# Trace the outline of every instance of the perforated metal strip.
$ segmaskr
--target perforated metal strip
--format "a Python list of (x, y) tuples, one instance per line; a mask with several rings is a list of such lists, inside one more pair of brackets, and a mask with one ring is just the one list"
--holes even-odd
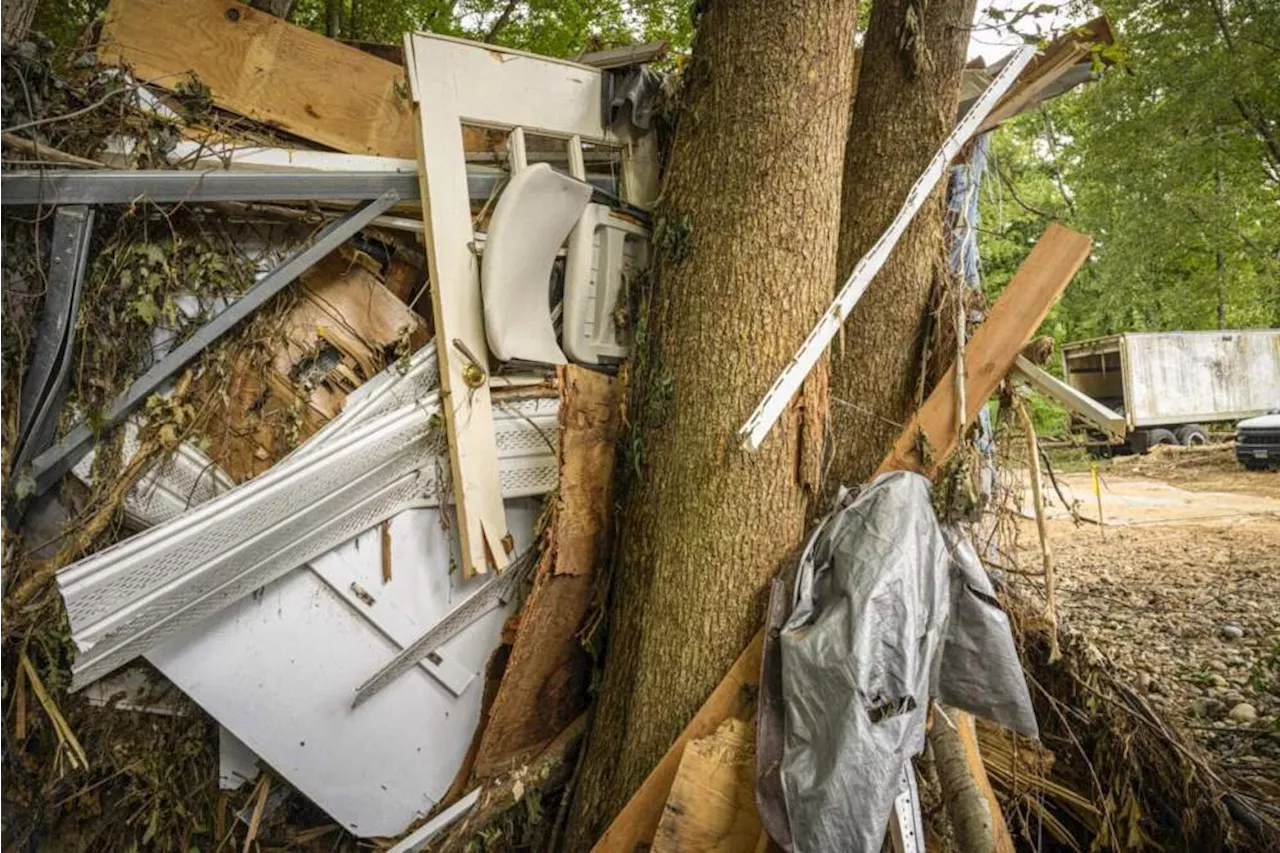
[[(439, 421), (438, 395), (421, 391), (436, 380), (434, 358), (428, 346), (413, 357), (405, 370), (393, 368), (371, 381), (348, 409), (305, 445), (263, 475), (171, 521), (65, 569), (59, 577), (75, 640), (84, 653), (74, 668), (73, 688), (86, 684), (175, 635), (232, 602), (407, 507), (438, 504), (442, 490), (439, 475), (449, 470), (435, 426)], [(495, 432), (502, 451), (501, 482), (507, 497), (544, 493), (555, 487), (558, 472), (553, 449), (558, 400), (534, 399), (509, 404), (495, 414)]]

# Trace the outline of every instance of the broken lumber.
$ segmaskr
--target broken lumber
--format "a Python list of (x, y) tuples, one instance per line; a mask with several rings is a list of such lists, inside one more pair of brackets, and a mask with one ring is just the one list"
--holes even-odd
[[(398, 348), (414, 351), (427, 343), (430, 334), (426, 322), (397, 299), (377, 277), (359, 265), (350, 263), (334, 252), (303, 274), (295, 292), (298, 298), (272, 337), (265, 364), (248, 353), (241, 354), (230, 370), (228, 387), (210, 398), (218, 401), (207, 428), (210, 456), (237, 484), (261, 473), (340, 412), (349, 393), (392, 361)], [(207, 392), (217, 380), (211, 377), (199, 380)]]
[[(992, 307), (985, 321), (980, 325), (964, 349), (966, 380), (966, 423), (973, 419), (1012, 367), (1017, 356), (1090, 252), (1091, 238), (1055, 224), (1050, 225)], [(958, 439), (954, 368), (949, 369), (900, 435), (888, 457), (879, 465), (876, 475), (892, 470), (912, 470), (933, 478), (941, 464), (955, 449)], [(931, 460), (921, 458), (921, 445), (929, 447)]]
[[(985, 321), (965, 347), (966, 373), (966, 421), (976, 417), (1021, 350), (1088, 254), (1092, 239), (1054, 224), (1050, 226), (996, 301)], [(759, 681), (763, 635), (760, 631), (598, 841), (592, 850), (628, 853), (653, 838), (686, 743), (712, 733), (725, 719), (741, 714), (741, 694), (750, 694), (752, 706)], [(930, 474), (955, 450), (956, 387), (950, 371), (939, 382), (879, 468), (877, 474), (899, 469), (926, 471), (914, 450), (917, 435), (923, 430), (933, 442), (934, 456)], [(991, 789), (975, 749), (970, 768), (976, 780), (985, 785), (984, 797)]]
[(691, 741), (686, 745), (654, 838), (652, 849), (655, 853), (705, 851), (721, 853), (751, 853), (756, 847), (762, 830), (755, 806), (755, 732), (750, 722), (730, 717), (711, 736)]
[(985, 133), (1040, 102), (1057, 82), (1074, 67), (1090, 58), (1095, 45), (1111, 44), (1113, 40), (1109, 22), (1105, 16), (1100, 16), (1057, 39), (1020, 74), (1013, 88), (1001, 99), (979, 127), (978, 133)]
[(111, 0), (105, 19), (100, 54), (105, 61), (130, 66), (137, 80), (172, 90), (193, 76), (210, 89), (215, 105), (347, 153), (411, 158), (415, 157), (414, 126), (401, 67), (231, 0)]
[(560, 480), (545, 553), (535, 572), (532, 590), (521, 611), (519, 626), (508, 662), (483, 733), (475, 765), (475, 775), (484, 778), (506, 771), (536, 754), (587, 707), (591, 662), (579, 634), (595, 600), (597, 573), (609, 554), (613, 497), (615, 445), (621, 431), (620, 384), (615, 378), (573, 365), (558, 368)]
[(593, 847), (594, 851), (616, 851), (630, 853), (653, 838), (678, 771), (685, 746), (692, 740), (712, 735), (722, 722), (730, 718), (747, 719), (753, 713), (762, 657), (763, 633), (758, 632), (684, 730)]

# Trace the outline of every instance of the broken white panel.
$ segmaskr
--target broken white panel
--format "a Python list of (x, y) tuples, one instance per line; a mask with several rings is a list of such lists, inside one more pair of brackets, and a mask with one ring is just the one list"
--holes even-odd
[(170, 716), (184, 715), (187, 710), (178, 691), (163, 679), (158, 679), (146, 668), (139, 666), (122, 670), (89, 686), (84, 692), (84, 697), (91, 705), (125, 711), (135, 711)]
[(481, 266), (481, 282), (486, 337), (493, 355), (506, 362), (512, 359), (562, 365), (567, 361), (557, 342), (550, 307), (550, 282), (557, 252), (587, 206), (591, 195), (590, 186), (555, 170), (543, 162), (517, 171), (500, 195), (491, 218)]
[[(123, 508), (126, 522), (132, 529), (143, 529), (172, 519), (194, 506), (201, 504), (234, 487), (234, 482), (204, 453), (192, 444), (183, 442), (169, 457), (142, 476), (126, 495)], [(138, 450), (138, 428), (136, 419), (130, 419), (125, 425), (120, 459), (130, 460)], [(92, 450), (73, 467), (73, 473), (87, 485), (91, 485), (94, 454)]]
[(630, 350), (627, 330), (618, 327), (617, 318), (626, 315), (628, 292), (649, 265), (650, 251), (649, 230), (613, 213), (607, 205), (590, 204), (569, 238), (565, 280), (563, 339), (564, 350), (575, 362), (598, 365), (607, 359), (622, 360)]
[[(292, 456), (260, 476), (174, 520), (103, 551), (60, 572), (58, 578), (75, 638), (82, 652), (73, 669), (77, 689), (182, 631), (237, 599), (407, 507), (436, 504), (448, 469), (439, 456), (439, 404), (434, 394), (351, 427), (310, 453)], [(500, 469), (500, 486), (507, 495), (540, 494), (554, 487), (556, 475), (552, 441), (530, 420), (530, 406), (547, 424), (551, 417), (550, 401), (534, 399), (506, 405), (501, 419), (533, 426), (504, 431), (523, 448), (545, 444), (547, 451), (505, 460)], [(345, 593), (362, 599), (358, 592), (344, 586)]]
[(399, 408), (337, 437), (324, 453), (301, 457), (294, 465), (283, 462), (263, 474), (164, 525), (155, 527), (62, 570), (58, 577), (71, 625), (84, 649), (73, 669), (73, 690), (84, 686), (257, 588), (423, 498), (439, 484), (422, 470), (436, 459), (440, 441), (431, 419), (439, 413), (438, 399)]
[(1016, 50), (994, 81), (949, 135), (909, 192), (905, 201), (889, 227), (856, 265), (834, 301), (765, 394), (760, 403), (739, 431), (745, 449), (757, 450), (816, 364), (914, 217), (945, 173), (948, 165), (1035, 54), (1034, 46), (1025, 46)]
[(260, 772), (259, 757), (248, 746), (225, 727), (219, 726), (219, 789), (229, 791), (233, 791), (256, 779)]
[(466, 575), (508, 565), (510, 544), (505, 538), (489, 390), (480, 378), (490, 369), (481, 296), (480, 275), (466, 175), (462, 123), (533, 133), (591, 144), (618, 145), (619, 139), (603, 124), (603, 75), (598, 69), (491, 45), (420, 33), (405, 36), (405, 65), (418, 118), (420, 175), (433, 308), (442, 377), (441, 394), (448, 403), (444, 408), (462, 547), (462, 571)]
[[(295, 570), (147, 654), (150, 660), (170, 679), (287, 780), (350, 831), (363, 837), (396, 835), (430, 811), (448, 789), (467, 752), (479, 718), (484, 679), (478, 677), (457, 697), (420, 669), (406, 674), (356, 711), (350, 707), (354, 687), (399, 650), (311, 572)], [(376, 529), (341, 547), (357, 583), (414, 610), (412, 618), (426, 630), (469, 594), (472, 586), (449, 567), (457, 561), (457, 536), (443, 528), (438, 509), (415, 509), (392, 519), (392, 577), (383, 587), (380, 533)], [(513, 606), (489, 612), (440, 650), (480, 674), (499, 643), (502, 626)], [(528, 500), (508, 503), (507, 520), (519, 550), (529, 546), (541, 503)]]

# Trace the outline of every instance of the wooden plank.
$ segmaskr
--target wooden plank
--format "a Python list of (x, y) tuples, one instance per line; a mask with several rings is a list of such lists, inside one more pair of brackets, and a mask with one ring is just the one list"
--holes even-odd
[[(994, 304), (985, 321), (965, 347), (967, 418), (975, 417), (1089, 252), (1091, 238), (1052, 224)], [(653, 837), (685, 744), (691, 739), (704, 737), (736, 712), (736, 697), (745, 690), (753, 692), (759, 681), (763, 632), (758, 632), (745, 651), (592, 849), (630, 853)], [(922, 427), (931, 438), (936, 434), (935, 463), (942, 463), (955, 448), (955, 382), (949, 370), (907, 427), (876, 474), (895, 469), (922, 470), (914, 451), (915, 436)], [(980, 764), (973, 770), (981, 783), (986, 778)]]
[(721, 853), (750, 853), (755, 850), (762, 828), (756, 813), (754, 785), (755, 749), (753, 726), (747, 721), (729, 718), (709, 737), (690, 741), (685, 748), (655, 835), (652, 850), (656, 853), (699, 853), (706, 850)]
[[(965, 348), (966, 418), (974, 417), (1009, 371), (1019, 353), (1089, 254), (1092, 242), (1090, 238), (1053, 223), (1048, 228), (999, 297)], [(890, 453), (877, 470), (877, 475), (890, 470), (912, 470), (934, 477), (938, 466), (955, 448), (957, 439), (955, 378), (953, 366), (943, 377), (899, 437)], [(920, 458), (918, 449), (921, 432), (926, 437), (934, 458), (930, 465)]]
[(415, 156), (414, 121), (404, 87), (404, 73), (399, 66), (230, 0), (112, 0), (105, 20), (100, 54), (106, 61), (131, 65), (138, 80), (171, 89), (193, 72), (211, 89), (216, 105), (345, 152), (407, 158)]
[(989, 131), (1033, 105), (1058, 78), (1090, 56), (1094, 44), (1111, 44), (1112, 38), (1109, 23), (1105, 16), (1100, 16), (1057, 39), (1021, 73), (1014, 88), (1004, 96), (980, 126), (978, 133)]
[(703, 705), (594, 846), (594, 851), (616, 851), (630, 853), (653, 839), (678, 770), (685, 747), (689, 741), (710, 736), (726, 720), (732, 718), (748, 719), (754, 708), (755, 688), (759, 680), (763, 634), (757, 633)]

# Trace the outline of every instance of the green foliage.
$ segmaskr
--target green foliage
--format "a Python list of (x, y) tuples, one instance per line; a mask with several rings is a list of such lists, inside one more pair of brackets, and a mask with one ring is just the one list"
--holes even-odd
[[(552, 56), (573, 56), (589, 50), (666, 38), (678, 49), (688, 48), (693, 32), (688, 3), (681, 0), (525, 0), (518, 2), (500, 0), (338, 0), (341, 38), (398, 44), (404, 32), (427, 31), (482, 40)], [(293, 22), (323, 33), (327, 31), (327, 0), (298, 0), (291, 17)]]
[(1122, 63), (1107, 70), (1102, 79), (1010, 123), (994, 139), (994, 164), (1000, 175), (984, 191), (982, 247), (987, 285), (994, 292), (1002, 287), (1051, 219), (1094, 235), (1094, 255), (1045, 324), (1045, 330), (1059, 340), (1084, 338), (1121, 331), (1204, 329), (1223, 327), (1280, 326), (1280, 106), (1280, 17), (1260, 2), (1112, 0), (1102, 3), (1122, 43), (1105, 51), (1105, 59)]
[(1054, 401), (1038, 393), (1033, 393), (1024, 398), (1035, 429), (1038, 436), (1045, 437), (1053, 437), (1062, 436), (1068, 433), (1069, 414), (1065, 408)]

